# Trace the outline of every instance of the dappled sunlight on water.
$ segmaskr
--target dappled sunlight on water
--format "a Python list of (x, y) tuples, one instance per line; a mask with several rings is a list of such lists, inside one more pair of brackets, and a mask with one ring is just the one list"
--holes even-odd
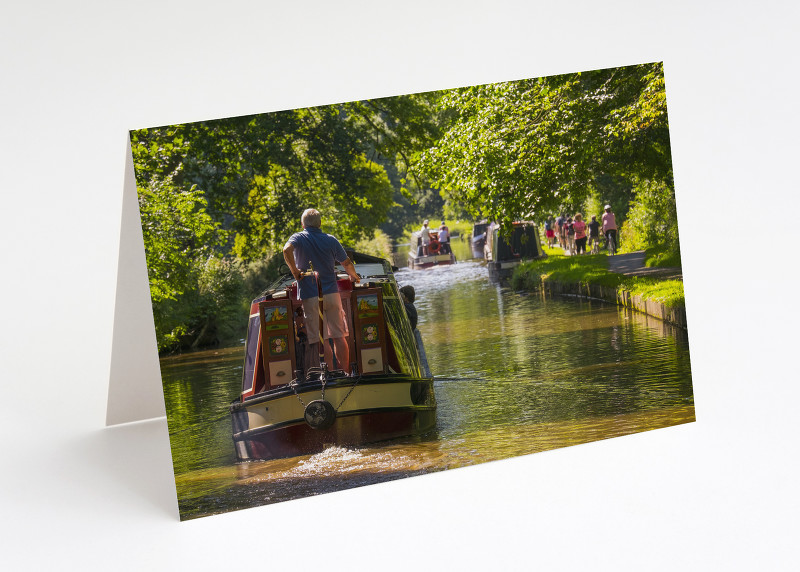
[(598, 301), (569, 298), (544, 298), (534, 293), (518, 293), (488, 281), (485, 267), (475, 261), (421, 271), (400, 270), (396, 274), (400, 285), (411, 284), (416, 288), (419, 329), (426, 344), (438, 405), (436, 430), (430, 434), (357, 448), (331, 447), (318, 454), (261, 462), (235, 463), (228, 406), (240, 389), (242, 347), (230, 348), (164, 358), (162, 364), (179, 501), (184, 519), (313, 495), (637, 433), (695, 421), (687, 333), (650, 318)]

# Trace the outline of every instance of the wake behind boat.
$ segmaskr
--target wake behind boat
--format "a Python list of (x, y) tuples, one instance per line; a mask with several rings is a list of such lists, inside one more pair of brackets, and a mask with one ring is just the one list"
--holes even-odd
[(231, 404), (234, 443), (238, 460), (270, 459), (319, 452), (327, 445), (358, 445), (427, 431), (434, 427), (436, 407), (432, 378), (424, 360), (424, 350), (419, 332), (411, 328), (390, 264), (384, 259), (348, 251), (362, 282), (354, 285), (345, 274), (339, 274), (338, 286), (345, 318), (349, 348), (349, 363), (328, 365), (311, 355), (303, 339), (302, 304), (297, 295), (297, 285), (290, 273), (283, 275), (251, 304), (247, 335), (241, 396)]

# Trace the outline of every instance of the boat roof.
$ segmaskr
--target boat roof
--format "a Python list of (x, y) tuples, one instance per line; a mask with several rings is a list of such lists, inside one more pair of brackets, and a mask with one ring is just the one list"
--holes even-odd
[[(346, 253), (355, 266), (357, 273), (363, 278), (390, 278), (394, 280), (393, 272), (397, 270), (397, 267), (393, 266), (386, 259), (363, 253), (356, 252), (355, 250), (349, 248), (345, 248)], [(288, 271), (288, 267), (286, 267), (286, 271), (267, 288), (262, 294), (262, 296), (275, 290), (281, 290), (286, 288), (294, 282), (294, 278)], [(335, 266), (338, 275), (339, 274), (346, 276), (346, 272), (344, 268), (340, 263)]]

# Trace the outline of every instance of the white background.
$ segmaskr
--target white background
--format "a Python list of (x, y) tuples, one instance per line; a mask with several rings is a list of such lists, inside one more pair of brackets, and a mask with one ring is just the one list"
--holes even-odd
[[(167, 1), (106, 2), (6, 2), (0, 12), (0, 191), (2, 198), (0, 350), (0, 567), (6, 570), (157, 570), (315, 567), (344, 569), (729, 570), (793, 569), (797, 559), (798, 382), (795, 334), (798, 121), (797, 4), (792, 2), (492, 1), (233, 2)], [(660, 60), (664, 61), (682, 244), (697, 423), (480, 466), (179, 523), (165, 421), (104, 429), (113, 322), (126, 135), (130, 129)]]

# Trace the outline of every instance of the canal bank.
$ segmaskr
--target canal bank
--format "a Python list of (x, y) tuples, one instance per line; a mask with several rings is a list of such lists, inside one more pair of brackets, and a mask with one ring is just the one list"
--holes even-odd
[(516, 269), (511, 279), (512, 287), (516, 289), (538, 290), (551, 294), (576, 296), (601, 300), (638, 311), (684, 329), (687, 325), (681, 269), (661, 269), (649, 268), (644, 265), (644, 252), (638, 252), (608, 257), (604, 255), (566, 256), (555, 253), (551, 248), (548, 259), (524, 264)]
[(657, 300), (647, 298), (639, 294), (634, 294), (622, 287), (612, 287), (588, 283), (564, 283), (543, 278), (541, 282), (541, 290), (549, 294), (570, 295), (601, 300), (630, 308), (682, 328), (687, 329), (685, 306), (671, 307)]

